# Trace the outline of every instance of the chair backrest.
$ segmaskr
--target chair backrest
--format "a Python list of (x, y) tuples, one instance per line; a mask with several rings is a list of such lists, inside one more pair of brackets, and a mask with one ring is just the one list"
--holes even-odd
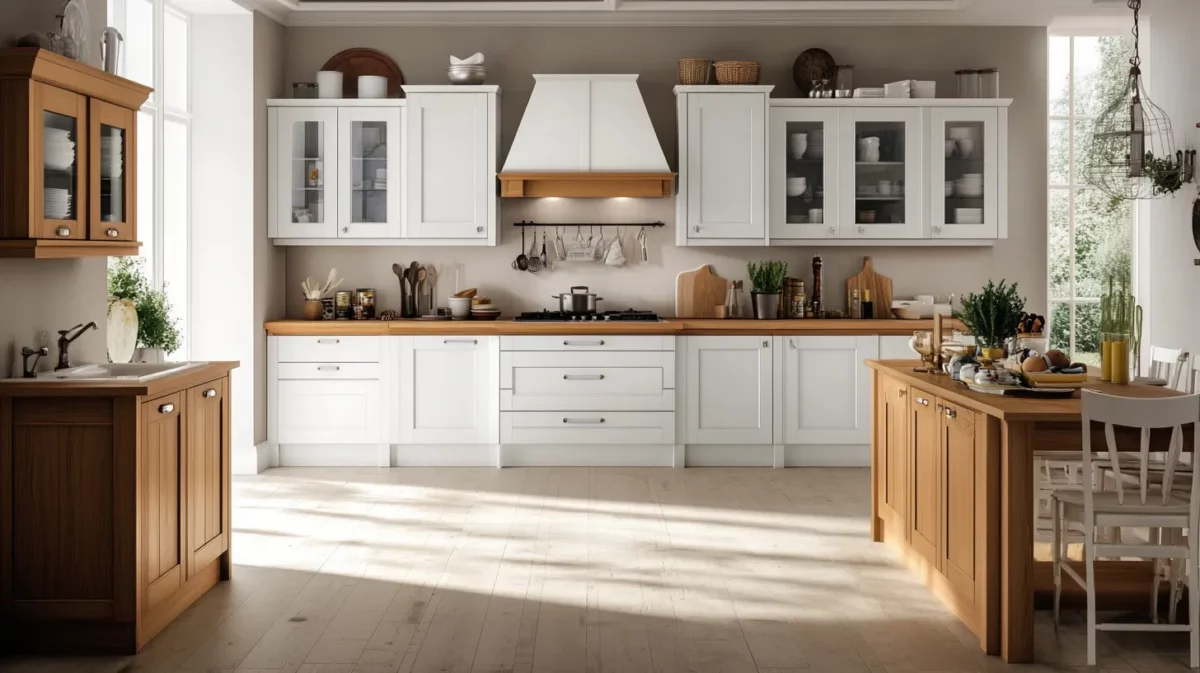
[(1191, 356), (1189, 359), (1190, 365), (1184, 370), (1186, 371), (1185, 392), (1189, 394), (1200, 392), (1200, 356)]
[(1180, 386), (1181, 376), (1189, 356), (1180, 349), (1172, 349), (1152, 346), (1150, 350), (1150, 360), (1149, 377), (1167, 380), (1167, 387), (1177, 390), (1183, 390)]
[[(1182, 464), (1183, 426), (1192, 424), (1194, 436), (1193, 447), (1200, 447), (1200, 394), (1163, 398), (1132, 398), (1113, 396), (1084, 389), (1082, 393), (1083, 467), (1084, 481), (1088, 486), (1085, 492), (1085, 507), (1090, 511), (1093, 506), (1094, 480), (1086, 476), (1093, 474), (1092, 422), (1104, 423), (1105, 451), (1110, 464), (1106, 466), (1114, 472), (1119, 503), (1125, 503), (1126, 478), (1132, 477), (1138, 483), (1138, 496), (1142, 505), (1151, 504), (1148, 500), (1153, 491), (1160, 490), (1163, 505), (1168, 501), (1174, 485), (1176, 469)], [(1151, 449), (1150, 441), (1152, 429), (1170, 429), (1171, 435), (1164, 461), (1155, 464), (1164, 468), (1160, 480), (1152, 484), (1148, 471)], [(1116, 425), (1139, 430), (1140, 440), (1137, 452), (1118, 448), (1114, 429)], [(1200, 471), (1191, 470), (1191, 513), (1196, 511), (1200, 496)], [(1123, 472), (1120, 454), (1137, 454), (1137, 474)]]

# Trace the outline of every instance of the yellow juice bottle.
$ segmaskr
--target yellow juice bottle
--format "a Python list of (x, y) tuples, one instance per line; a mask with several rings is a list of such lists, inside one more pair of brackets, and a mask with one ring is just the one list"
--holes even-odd
[(1129, 354), (1128, 341), (1113, 341), (1111, 344), (1111, 352), (1110, 379), (1113, 384), (1126, 384), (1130, 383)]

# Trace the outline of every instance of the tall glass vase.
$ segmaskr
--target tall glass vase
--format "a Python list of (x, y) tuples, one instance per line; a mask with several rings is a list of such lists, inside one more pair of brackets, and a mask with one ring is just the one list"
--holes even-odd
[(1108, 349), (1109, 357), (1109, 380), (1115, 384), (1130, 384), (1130, 362), (1129, 358), (1130, 350), (1130, 335), (1126, 332), (1109, 333)]

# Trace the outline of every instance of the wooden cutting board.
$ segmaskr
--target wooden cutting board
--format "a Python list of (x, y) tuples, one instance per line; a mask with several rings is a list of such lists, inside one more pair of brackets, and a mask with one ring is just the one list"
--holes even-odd
[(683, 272), (677, 275), (675, 317), (688, 318), (715, 318), (715, 306), (725, 304), (729, 281), (719, 276), (711, 265), (704, 265), (695, 270)]
[(847, 299), (851, 296), (854, 289), (858, 288), (860, 299), (864, 296), (864, 290), (870, 290), (870, 295), (873, 306), (873, 319), (890, 319), (894, 317), (891, 310), (893, 291), (893, 283), (891, 279), (876, 272), (873, 267), (871, 257), (867, 256), (864, 260), (862, 271), (847, 280)]

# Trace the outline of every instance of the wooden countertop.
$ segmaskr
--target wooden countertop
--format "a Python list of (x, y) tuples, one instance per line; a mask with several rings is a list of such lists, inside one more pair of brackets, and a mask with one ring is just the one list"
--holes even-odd
[(155, 397), (184, 389), (223, 377), (241, 364), (235, 361), (206, 362), (201, 366), (185, 370), (178, 373), (143, 382), (89, 381), (85, 380), (73, 381), (38, 380), (0, 381), (0, 397), (115, 397), (136, 396)]
[[(916, 360), (867, 360), (866, 364), (879, 373), (921, 388), (931, 393), (999, 419), (1011, 421), (1079, 421), (1081, 417), (1081, 401), (1078, 396), (1056, 399), (1041, 399), (1009, 397), (972, 392), (965, 385), (951, 379), (949, 375), (937, 375), (912, 371), (921, 364)], [(1157, 398), (1178, 396), (1183, 393), (1166, 388), (1140, 384), (1118, 385), (1101, 381), (1093, 376), (1085, 386), (1086, 389), (1117, 396), (1143, 398)]]
[[(385, 321), (326, 321), (286, 320), (267, 321), (264, 326), (269, 335), (280, 336), (436, 335), (549, 335), (572, 334), (679, 335), (731, 335), (742, 334), (765, 335), (910, 335), (915, 331), (932, 329), (932, 320), (748, 320), (684, 319), (671, 318), (658, 322), (517, 322), (507, 319), (492, 321), (431, 321), (409, 320)], [(951, 321), (951, 328), (962, 329), (959, 323)]]

